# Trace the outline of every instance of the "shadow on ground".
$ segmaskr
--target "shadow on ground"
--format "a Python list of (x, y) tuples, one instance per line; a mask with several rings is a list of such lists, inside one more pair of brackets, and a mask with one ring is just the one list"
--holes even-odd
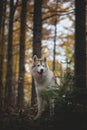
[(61, 130), (87, 130), (87, 112), (58, 112), (52, 117), (49, 116), (48, 112), (43, 113), (43, 114), (38, 120), (34, 121), (32, 117), (30, 117), (28, 112), (26, 111), (20, 115), (19, 113), (9, 114), (11, 113), (1, 113), (0, 116), (0, 130), (58, 130), (56, 129)]

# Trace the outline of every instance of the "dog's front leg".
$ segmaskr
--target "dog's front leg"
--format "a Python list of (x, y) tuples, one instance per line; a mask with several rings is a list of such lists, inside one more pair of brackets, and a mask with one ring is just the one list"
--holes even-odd
[(35, 120), (39, 117), (41, 116), (41, 99), (38, 95), (37, 97), (37, 105), (38, 109), (37, 114), (34, 119)]
[(45, 105), (44, 102), (41, 97), (38, 97), (37, 100), (38, 110), (37, 114), (34, 119), (35, 120), (39, 118), (45, 109)]

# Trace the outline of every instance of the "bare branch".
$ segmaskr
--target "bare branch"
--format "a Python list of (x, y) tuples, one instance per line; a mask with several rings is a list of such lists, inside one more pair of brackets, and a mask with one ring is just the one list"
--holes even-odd
[(74, 8), (73, 10), (68, 12), (62, 13), (56, 13), (49, 16), (42, 19), (42, 21), (46, 20), (55, 16), (62, 16), (72, 14), (74, 13)]
[(13, 16), (18, 5), (19, 0), (17, 0), (14, 6), (13, 11)]

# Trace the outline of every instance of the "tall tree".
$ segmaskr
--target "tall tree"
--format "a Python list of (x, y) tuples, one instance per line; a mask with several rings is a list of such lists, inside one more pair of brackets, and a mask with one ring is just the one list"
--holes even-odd
[[(3, 13), (3, 1), (4, 0), (0, 1), (0, 30), (1, 30), (2, 21)], [(2, 31), (0, 31), (0, 32), (1, 32)]]
[(4, 0), (0, 1), (0, 106), (2, 104), (1, 101), (2, 103), (1, 99), (2, 100), (1, 96), (2, 82), (2, 66), (3, 58), (2, 60), (3, 55), (2, 52), (3, 54), (2, 49), (3, 45), (2, 40), (2, 25), (3, 21), (2, 23), (3, 19), (3, 1)]
[(54, 37), (54, 41), (53, 54), (53, 71), (55, 71), (56, 65), (55, 67), (56, 63), (55, 65), (56, 57), (56, 41), (57, 29), (57, 25), (56, 27), (57, 23), (57, 19), (55, 19), (55, 24), (54, 22), (55, 30)]
[(21, 20), (20, 35), (20, 49), (19, 56), (20, 54), (19, 59), (19, 72), (18, 87), (18, 99), (17, 104), (20, 109), (23, 105), (24, 99), (24, 75), (25, 69), (24, 64), (25, 66), (25, 32), (26, 18), (26, 12), (27, 0), (22, 0), (22, 4), (21, 15)]
[(12, 49), (13, 35), (13, 23), (14, 15), (13, 11), (14, 5), (14, 0), (10, 0), (10, 6), (9, 4), (10, 8), (9, 19), (9, 24), (8, 39), (8, 48), (7, 52), (8, 50), (7, 59), (7, 69), (6, 78), (5, 93), (5, 100), (7, 105), (11, 105), (12, 101)]
[(86, 0), (75, 0), (75, 86), (78, 87), (82, 87), (82, 88), (86, 87)]
[[(34, 12), (33, 23), (34, 21), (33, 26), (33, 55), (38, 55), (36, 56), (41, 57), (41, 45), (42, 31), (42, 0), (34, 0)], [(35, 102), (35, 100), (34, 100), (36, 96), (35, 88), (34, 81), (33, 79), (32, 82), (32, 96), (31, 100), (32, 106)]]
[(42, 0), (34, 0), (34, 13), (33, 22), (34, 20), (33, 29), (33, 55), (38, 55), (36, 56), (41, 57), (41, 44), (42, 30), (42, 10), (41, 12), (42, 6)]

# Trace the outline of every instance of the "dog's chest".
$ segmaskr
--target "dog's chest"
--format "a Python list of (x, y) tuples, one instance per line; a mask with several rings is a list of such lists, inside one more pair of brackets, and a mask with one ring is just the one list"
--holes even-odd
[(45, 79), (41, 79), (37, 81), (36, 82), (36, 87), (39, 89), (46, 88), (50, 83), (51, 79), (47, 79), (49, 78)]
[[(47, 87), (50, 87), (54, 85), (54, 78), (53, 78), (53, 74), (52, 73), (49, 73), (49, 75), (48, 75), (42, 79), (40, 79), (38, 81), (36, 81), (36, 83), (35, 83), (38, 90), (43, 90), (46, 89)], [(51, 75), (50, 75), (51, 74)]]

